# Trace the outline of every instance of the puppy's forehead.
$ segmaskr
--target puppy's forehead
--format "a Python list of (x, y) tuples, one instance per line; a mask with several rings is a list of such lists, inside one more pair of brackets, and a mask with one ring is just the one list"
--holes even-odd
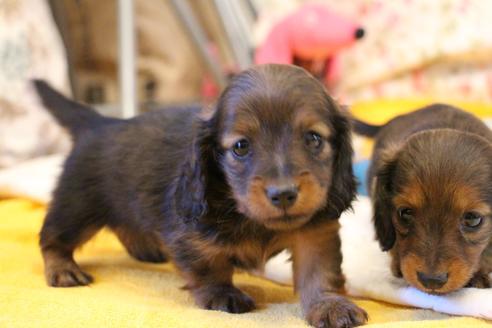
[(456, 131), (441, 130), (427, 133), (423, 133), (409, 140), (399, 153), (395, 180), (397, 192), (394, 202), (401, 206), (406, 205), (417, 208), (428, 206), (440, 207), (458, 211), (471, 209), (484, 210), (492, 197), (492, 191), (489, 187), (489, 182), (492, 178), (491, 165), (492, 153), (490, 145), (479, 137)]
[(333, 104), (326, 93), (322, 85), (303, 70), (294, 67), (283, 65), (268, 65), (244, 72), (236, 77), (222, 96), (221, 118), (223, 131), (233, 131), (239, 134), (264, 129), (277, 129), (281, 126), (287, 124), (293, 127), (300, 125), (304, 126), (317, 124), (316, 128), (323, 134), (329, 133), (329, 128), (324, 124), (333, 108)]
[(458, 216), (468, 211), (476, 211), (483, 214), (489, 214), (491, 210), (486, 198), (480, 188), (462, 181), (449, 181), (443, 184), (437, 185), (435, 181), (430, 180), (426, 181), (420, 181), (416, 179), (407, 182), (394, 197), (393, 200), (395, 207), (408, 207), (416, 209), (430, 210), (435, 214), (442, 215), (443, 217), (454, 214)]

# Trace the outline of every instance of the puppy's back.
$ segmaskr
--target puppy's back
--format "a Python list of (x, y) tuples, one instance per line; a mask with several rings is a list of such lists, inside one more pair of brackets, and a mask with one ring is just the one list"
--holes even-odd
[(473, 115), (458, 108), (444, 104), (434, 104), (410, 113), (398, 116), (391, 120), (381, 127), (377, 137), (379, 143), (392, 142), (397, 142), (405, 140), (410, 136), (418, 132), (433, 129), (440, 129), (444, 128), (453, 129), (470, 133), (474, 133), (486, 138), (492, 142), (492, 134), (489, 128), (479, 119)]
[(57, 121), (70, 132), (74, 141), (73, 148), (67, 159), (54, 196), (55, 202), (63, 202), (67, 197), (97, 200), (97, 204), (90, 205), (95, 210), (94, 216), (107, 216), (110, 225), (113, 219), (127, 216), (133, 210), (139, 210), (132, 207), (140, 194), (162, 194), (179, 173), (185, 160), (189, 154), (192, 143), (201, 122), (198, 114), (201, 110), (200, 106), (176, 107), (146, 113), (134, 118), (126, 120), (104, 117), (91, 108), (67, 98), (43, 81), (32, 81), (44, 105)]
[(488, 140), (492, 143), (492, 133), (485, 123), (472, 114), (455, 107), (444, 104), (434, 104), (415, 111), (402, 115), (396, 117), (380, 127), (378, 132), (375, 136), (375, 142), (372, 159), (367, 178), (368, 186), (371, 186), (375, 172), (382, 163), (383, 154), (392, 149), (396, 149), (413, 135), (420, 132), (437, 129), (449, 129), (476, 134)]

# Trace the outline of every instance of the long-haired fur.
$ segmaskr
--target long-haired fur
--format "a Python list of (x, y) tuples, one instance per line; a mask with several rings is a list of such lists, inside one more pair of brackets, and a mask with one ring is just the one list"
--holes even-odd
[(404, 277), (409, 283), (426, 292), (437, 294), (447, 293), (465, 286), (490, 287), (489, 274), (492, 270), (492, 189), (490, 185), (492, 178), (492, 133), (487, 126), (476, 117), (457, 108), (441, 104), (437, 104), (397, 117), (380, 127), (355, 121), (355, 132), (375, 137), (376, 142), (368, 177), (373, 205), (376, 237), (384, 251), (390, 251), (392, 258), (392, 270), (395, 276)]
[(251, 311), (255, 306), (252, 299), (233, 285), (232, 274), (235, 267), (249, 269), (260, 268), (269, 257), (285, 248), (291, 249), (296, 273), (296, 286), (309, 322), (317, 326), (345, 327), (361, 324), (366, 320), (365, 312), (343, 297), (334, 294), (343, 287), (337, 218), (348, 208), (355, 195), (355, 183), (351, 165), (352, 152), (349, 121), (319, 83), (302, 69), (283, 65), (266, 65), (252, 68), (236, 76), (222, 94), (212, 115), (206, 118), (199, 108), (184, 108), (145, 114), (129, 120), (106, 119), (85, 106), (66, 99), (41, 81), (34, 82), (42, 100), (50, 112), (71, 131), (75, 141), (73, 150), (67, 160), (41, 233), (40, 243), (45, 263), (45, 273), (49, 285), (63, 287), (89, 284), (93, 279), (73, 261), (73, 251), (105, 225), (113, 230), (132, 256), (142, 261), (161, 262), (171, 259), (185, 278), (187, 287), (200, 307), (236, 313)]

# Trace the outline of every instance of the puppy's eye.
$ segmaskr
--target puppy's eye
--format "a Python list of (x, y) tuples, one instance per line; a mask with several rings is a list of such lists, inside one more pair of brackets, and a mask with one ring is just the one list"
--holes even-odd
[(407, 208), (403, 207), (398, 209), (398, 215), (400, 220), (403, 224), (408, 225), (411, 223), (414, 218), (414, 212), (411, 208)]
[(464, 214), (463, 219), (462, 225), (468, 230), (474, 230), (481, 226), (483, 219), (484, 218), (477, 213), (473, 212), (468, 212)]
[(305, 134), (304, 138), (306, 146), (312, 151), (315, 152), (320, 150), (323, 145), (323, 140), (321, 136), (317, 133), (312, 131), (310, 131)]
[(234, 155), (240, 158), (244, 157), (248, 155), (250, 151), (250, 146), (249, 142), (245, 139), (241, 139), (234, 144), (232, 148)]

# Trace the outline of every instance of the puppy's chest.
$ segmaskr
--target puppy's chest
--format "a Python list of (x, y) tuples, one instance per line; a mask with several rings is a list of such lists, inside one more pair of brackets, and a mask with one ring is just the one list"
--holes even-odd
[(227, 250), (231, 262), (235, 267), (247, 270), (263, 270), (265, 264), (267, 260), (285, 248), (285, 246), (279, 239), (275, 238), (267, 243), (262, 243), (251, 241), (244, 241)]
[(241, 268), (247, 270), (262, 269), (266, 261), (271, 257), (283, 249), (287, 247), (285, 242), (286, 238), (281, 235), (269, 232), (260, 231), (240, 234), (235, 234), (230, 232), (227, 234), (216, 232), (213, 237), (209, 234), (203, 235), (199, 238), (202, 245), (209, 245), (205, 248), (209, 251), (209, 256), (226, 256), (235, 267)]

